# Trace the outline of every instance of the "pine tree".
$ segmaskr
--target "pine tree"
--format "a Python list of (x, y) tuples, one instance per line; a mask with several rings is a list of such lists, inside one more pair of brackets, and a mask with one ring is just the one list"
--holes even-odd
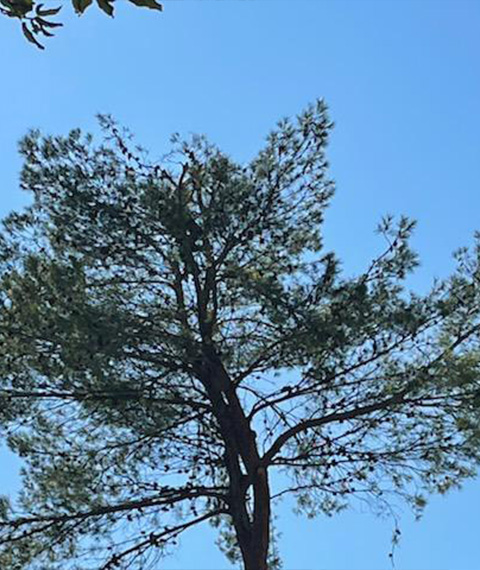
[(386, 238), (385, 251), (358, 276), (344, 277), (337, 256), (322, 245), (322, 221), (334, 189), (325, 154), (331, 122), (321, 100), (292, 120), (281, 121), (253, 162), (241, 166), (201, 137), (172, 140), (172, 152), (158, 165), (109, 117), (100, 117), (106, 139), (100, 144), (76, 129), (65, 137), (30, 132), (19, 145), (24, 162), (20, 187), (34, 196), (31, 206), (4, 219), (0, 242), (0, 425), (8, 446), (24, 460), (23, 489), (16, 503), (4, 497), (0, 504), (0, 567), (15, 570), (145, 568), (170, 551), (182, 531), (206, 521), (219, 529), (219, 547), (246, 570), (264, 570), (281, 565), (272, 522), (274, 507), (286, 494), (296, 497), (298, 509), (310, 516), (334, 513), (358, 499), (384, 513), (404, 499), (419, 513), (430, 493), (447, 491), (475, 473), (480, 448), (479, 235), (473, 248), (457, 251), (458, 270), (423, 296), (408, 291), (404, 282), (419, 262), (408, 244), (415, 223), (408, 219), (384, 219), (377, 230)]

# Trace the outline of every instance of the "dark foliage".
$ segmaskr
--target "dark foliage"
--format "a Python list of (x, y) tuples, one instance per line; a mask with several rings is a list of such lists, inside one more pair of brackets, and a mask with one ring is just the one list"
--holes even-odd
[(344, 277), (335, 254), (322, 248), (323, 213), (333, 193), (324, 152), (331, 123), (321, 100), (292, 121), (281, 121), (258, 156), (247, 166), (239, 165), (199, 136), (185, 142), (173, 139), (173, 150), (160, 165), (152, 162), (109, 117), (100, 118), (106, 141), (99, 145), (76, 129), (64, 138), (31, 133), (22, 140), (22, 188), (33, 195), (33, 205), (5, 219), (0, 244), (0, 422), (9, 447), (24, 459), (23, 490), (16, 504), (1, 501), (0, 567), (15, 570), (151, 568), (187, 528), (207, 520), (219, 529), (219, 545), (231, 560), (241, 562), (247, 570), (263, 570), (280, 565), (271, 524), (271, 509), (286, 493), (296, 497), (299, 510), (310, 516), (334, 513), (356, 499), (367, 502), (376, 512), (390, 512), (399, 497), (420, 511), (429, 492), (444, 492), (474, 474), (479, 457), (479, 246), (457, 252), (458, 270), (424, 297), (407, 291), (403, 282), (418, 262), (408, 243), (414, 224), (406, 219), (384, 219), (378, 230), (386, 238), (386, 249), (360, 276)]

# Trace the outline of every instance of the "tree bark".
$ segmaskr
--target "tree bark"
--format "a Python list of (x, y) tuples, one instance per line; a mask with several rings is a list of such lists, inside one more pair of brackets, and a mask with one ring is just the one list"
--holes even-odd
[(262, 467), (258, 467), (253, 485), (254, 495), (254, 508), (251, 537), (251, 546), (249, 559), (245, 561), (245, 570), (267, 570), (267, 561), (269, 548), (270, 530), (270, 495), (267, 470)]
[[(245, 570), (267, 570), (270, 533), (270, 494), (267, 469), (261, 463), (256, 441), (256, 434), (251, 428), (237, 395), (234, 386), (217, 355), (208, 354), (204, 360), (201, 380), (207, 391), (224, 440), (226, 449), (225, 458), (230, 482), (229, 505), (238, 543), (242, 556)], [(247, 505), (247, 492), (251, 487), (253, 492), (253, 513), (249, 513)]]

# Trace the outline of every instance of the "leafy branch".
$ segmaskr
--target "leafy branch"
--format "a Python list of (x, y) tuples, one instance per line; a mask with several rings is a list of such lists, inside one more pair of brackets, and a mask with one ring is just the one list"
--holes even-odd
[[(35, 0), (0, 0), (0, 14), (12, 18), (20, 19), (22, 32), (27, 40), (38, 48), (43, 50), (45, 46), (41, 43), (40, 38), (45, 37), (49, 38), (54, 36), (53, 29), (63, 26), (60, 22), (51, 21), (50, 17), (57, 16), (63, 6), (51, 8), (45, 8), (43, 3), (36, 3)], [(163, 5), (154, 0), (127, 0), (132, 4), (138, 7), (144, 7), (159, 11), (163, 11)], [(115, 0), (96, 0), (97, 7), (112, 18), (114, 14), (114, 4)], [(93, 2), (93, 0), (71, 0), (75, 13), (81, 16)]]

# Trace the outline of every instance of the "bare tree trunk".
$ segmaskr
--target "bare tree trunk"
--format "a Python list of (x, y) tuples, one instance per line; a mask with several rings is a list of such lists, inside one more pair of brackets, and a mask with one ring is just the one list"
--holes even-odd
[[(238, 543), (242, 554), (244, 566), (244, 570), (268, 570), (267, 562), (269, 549), (270, 529), (270, 496), (267, 473), (264, 468), (258, 468), (253, 485), (254, 498), (253, 519), (248, 521), (247, 527), (240, 524), (238, 518), (234, 515), (234, 524), (236, 531)], [(243, 506), (245, 506), (246, 498), (244, 493), (242, 499)]]
[(269, 548), (270, 530), (270, 495), (267, 470), (262, 467), (258, 467), (256, 473), (256, 477), (253, 485), (254, 489), (254, 510), (252, 526), (252, 546), (251, 559), (249, 562), (249, 566), (245, 565), (245, 570), (267, 570), (267, 561)]
[[(225, 459), (230, 481), (230, 489), (229, 504), (238, 543), (244, 563), (244, 570), (267, 570), (267, 563), (270, 535), (270, 494), (267, 470), (260, 463), (255, 433), (251, 428), (234, 388), (221, 362), (216, 355), (210, 353), (204, 363), (201, 378), (210, 398), (225, 444)], [(247, 506), (247, 492), (251, 487), (253, 491), (253, 514), (249, 513)]]

